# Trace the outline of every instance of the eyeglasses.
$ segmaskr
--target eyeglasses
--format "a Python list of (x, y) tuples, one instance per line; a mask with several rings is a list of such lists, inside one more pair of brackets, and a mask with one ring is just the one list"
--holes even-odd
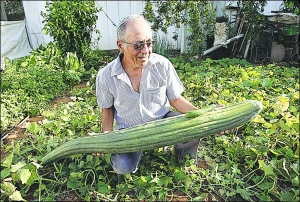
[(144, 48), (145, 45), (149, 48), (153, 46), (153, 43), (156, 41), (149, 41), (144, 43), (140, 42), (139, 42), (136, 44), (134, 44), (121, 40), (122, 42), (127, 44), (131, 46), (136, 50), (140, 50)]

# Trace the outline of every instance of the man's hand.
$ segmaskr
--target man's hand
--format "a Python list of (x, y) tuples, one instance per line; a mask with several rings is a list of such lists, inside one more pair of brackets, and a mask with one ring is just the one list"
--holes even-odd
[[(93, 156), (99, 156), (97, 157), (104, 156), (104, 153), (92, 153)], [(92, 136), (97, 134), (93, 132), (89, 132), (88, 135), (88, 136)]]

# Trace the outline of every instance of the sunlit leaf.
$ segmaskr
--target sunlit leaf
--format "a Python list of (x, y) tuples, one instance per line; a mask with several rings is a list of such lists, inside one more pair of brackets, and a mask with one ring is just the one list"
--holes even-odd
[(13, 201), (26, 201), (23, 197), (22, 199), (21, 193), (18, 191), (13, 192), (15, 193), (11, 193), (13, 194), (9, 196), (9, 200), (10, 199)]
[(260, 117), (262, 116), (258, 114), (258, 115), (253, 118), (255, 119), (252, 119), (252, 122), (257, 123), (266, 123), (265, 119), (262, 117)]
[(8, 182), (2, 182), (1, 185), (1, 190), (3, 190), (5, 194), (10, 195), (15, 191), (15, 187), (12, 183)]
[(28, 182), (26, 181), (30, 178), (31, 174), (30, 170), (28, 169), (21, 169), (19, 173), (20, 178), (23, 185), (24, 184)]
[(258, 160), (259, 164), (259, 168), (261, 168), (264, 172), (266, 176), (274, 176), (275, 174), (271, 165), (266, 165), (264, 161), (262, 160)]
[(10, 154), (9, 154), (1, 164), (1, 166), (3, 166), (7, 168), (9, 168), (11, 165), (13, 158), (14, 154), (12, 153)]
[(14, 172), (18, 171), (18, 170), (26, 165), (26, 163), (22, 162), (19, 161), (17, 164), (11, 166), (11, 172)]
[(273, 107), (274, 109), (274, 113), (276, 114), (280, 114), (286, 111), (287, 109), (288, 111), (289, 105), (289, 98), (284, 95), (280, 95), (282, 96), (277, 97), (277, 100)]

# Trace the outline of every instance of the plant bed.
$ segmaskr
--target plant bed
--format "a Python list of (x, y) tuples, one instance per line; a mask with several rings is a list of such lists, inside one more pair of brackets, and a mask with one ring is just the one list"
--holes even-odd
[(256, 66), (243, 60), (232, 59), (193, 61), (178, 57), (171, 59), (186, 89), (183, 95), (200, 108), (215, 104), (228, 104), (250, 99), (260, 100), (264, 107), (260, 115), (249, 123), (239, 128), (238, 132), (202, 138), (198, 154), (198, 165), (195, 165), (195, 160), (188, 157), (180, 161), (168, 151), (159, 148), (144, 152), (139, 169), (135, 174), (118, 175), (113, 172), (109, 162), (109, 154), (100, 157), (96, 157), (89, 154), (78, 154), (57, 163), (41, 166), (41, 159), (49, 152), (65, 142), (80, 137), (86, 136), (88, 132), (99, 132), (101, 128), (100, 110), (97, 106), (95, 95), (95, 71), (84, 88), (73, 89), (69, 92), (70, 102), (60, 104), (53, 108), (48, 108), (42, 112), (43, 121), (38, 124), (34, 122), (29, 124), (23, 138), (6, 143), (1, 142), (1, 150), (5, 151), (7, 156), (1, 160), (1, 201), (14, 200), (18, 193), (23, 199), (44, 201), (67, 200), (71, 196), (73, 200), (84, 201), (112, 201), (116, 200), (143, 201), (164, 201), (168, 200), (179, 201), (201, 200), (212, 201), (249, 201), (253, 200), (270, 201), (299, 201), (299, 143), (298, 139), (299, 129), (299, 70), (295, 67), (280, 67), (273, 64)]

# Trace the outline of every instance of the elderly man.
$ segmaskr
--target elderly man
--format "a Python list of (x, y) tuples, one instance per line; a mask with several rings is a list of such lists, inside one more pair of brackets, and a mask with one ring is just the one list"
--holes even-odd
[[(116, 130), (127, 128), (140, 124), (180, 114), (197, 108), (180, 95), (185, 90), (173, 66), (169, 60), (158, 54), (152, 53), (153, 41), (151, 28), (147, 20), (141, 15), (129, 15), (120, 22), (117, 31), (117, 45), (120, 52), (117, 58), (102, 69), (99, 70), (96, 80), (96, 93), (98, 105), (102, 108), (101, 116), (102, 120), (102, 133), (113, 131), (114, 121)], [(111, 164), (115, 172), (119, 174), (123, 174), (135, 172), (138, 167), (142, 154), (141, 150), (136, 152), (115, 154), (111, 154)], [(175, 154), (182, 157), (188, 154), (195, 158), (197, 157), (199, 139), (193, 141), (176, 145), (174, 146)], [(179, 112), (173, 112), (169, 110), (171, 105)]]

